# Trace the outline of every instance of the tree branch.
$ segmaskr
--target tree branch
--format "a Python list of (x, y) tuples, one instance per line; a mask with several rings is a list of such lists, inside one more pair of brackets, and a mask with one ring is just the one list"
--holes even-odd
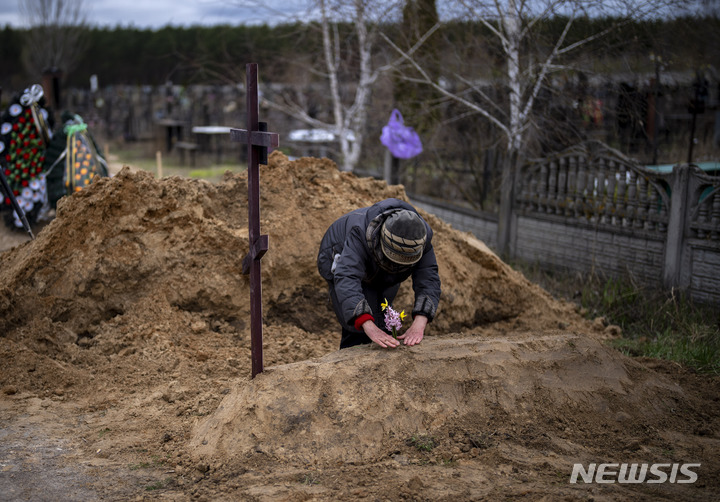
[(429, 85), (439, 92), (443, 95), (464, 105), (480, 114), (489, 120), (509, 136), (509, 130), (505, 124), (482, 107), (447, 90), (442, 86), (432, 80), (426, 71), (407, 53), (401, 49), (388, 38), (385, 34), (380, 34), (390, 46), (401, 55), (403, 59), (410, 63), (423, 78), (415, 81)]

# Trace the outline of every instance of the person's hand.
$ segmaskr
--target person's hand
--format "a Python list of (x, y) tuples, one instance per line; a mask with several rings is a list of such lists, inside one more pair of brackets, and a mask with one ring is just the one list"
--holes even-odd
[(405, 345), (412, 346), (418, 344), (422, 341), (424, 334), (424, 330), (428, 321), (427, 317), (418, 314), (413, 320), (413, 322), (404, 334), (397, 338), (403, 340)]
[(362, 324), (362, 328), (366, 335), (375, 343), (384, 348), (394, 348), (398, 346), (400, 342), (376, 326), (373, 321), (369, 320)]

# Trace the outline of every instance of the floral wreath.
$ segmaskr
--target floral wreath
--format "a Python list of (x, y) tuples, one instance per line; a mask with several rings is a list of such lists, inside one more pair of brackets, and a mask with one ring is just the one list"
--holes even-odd
[[(0, 166), (19, 205), (30, 221), (42, 218), (49, 209), (47, 202), (47, 186), (43, 170), (47, 146), (52, 136), (52, 132), (48, 124), (49, 113), (45, 107), (44, 93), (41, 85), (35, 84), (25, 90), (8, 108), (3, 114), (0, 124)], [(0, 203), (0, 208), (12, 208), (8, 194), (3, 194)], [(22, 223), (13, 209), (14, 225), (18, 228), (22, 227)]]

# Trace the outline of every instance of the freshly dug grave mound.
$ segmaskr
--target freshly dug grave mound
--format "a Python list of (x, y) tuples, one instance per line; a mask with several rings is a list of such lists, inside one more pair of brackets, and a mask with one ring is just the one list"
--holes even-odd
[(329, 465), (380, 461), (396, 449), (400, 440), (414, 435), (470, 423), (486, 425), (492, 421), (551, 423), (571, 419), (594, 425), (600, 430), (621, 416), (625, 421), (655, 423), (668, 415), (682, 394), (681, 387), (655, 375), (638, 373), (638, 365), (590, 337), (560, 332), (540, 334), (524, 333), (520, 339), (494, 338), (485, 341), (478, 338), (430, 339), (415, 347), (386, 352), (372, 347), (358, 347), (337, 352), (319, 359), (274, 367), (247, 383), (237, 387), (220, 403), (216, 412), (198, 426), (189, 448), (201, 461), (240, 464), (259, 451), (282, 462)]
[[(370, 346), (337, 351), (340, 333), (327, 299), (326, 285), (315, 269), (317, 248), (327, 226), (341, 214), (388, 197), (407, 199), (402, 187), (343, 173), (329, 160), (305, 158), (293, 162), (277, 152), (261, 170), (261, 231), (270, 235), (270, 249), (263, 259), (263, 281), (265, 373), (250, 381), (248, 278), (241, 274), (241, 262), (247, 251), (247, 177), (229, 174), (217, 185), (178, 177), (155, 180), (151, 174), (127, 169), (61, 201), (57, 217), (31, 241), (0, 255), (0, 436), (9, 438), (5, 449), (10, 468), (39, 483), (35, 499), (69, 490), (45, 485), (32, 462), (23, 467), (19, 451), (38, 452), (62, 440), (64, 457), (39, 468), (54, 470), (47, 479), (74, 478), (98, 499), (129, 500), (150, 496), (172, 500), (466, 500), (518, 498), (583, 500), (605, 498), (709, 500), (718, 487), (717, 433), (720, 429), (719, 398), (711, 380), (681, 373), (673, 365), (654, 370), (603, 346), (605, 326), (584, 320), (571, 305), (556, 300), (500, 260), (478, 240), (421, 211), (433, 228), (443, 290), (438, 314), (421, 346), (386, 351)], [(622, 462), (703, 462), (697, 485), (672, 485), (628, 487), (567, 485), (573, 462)], [(393, 304), (406, 310), (412, 303), (409, 282)], [(15, 471), (0, 480), (17, 489)]]
[[(100, 179), (88, 189), (60, 201), (56, 219), (33, 240), (4, 253), (0, 279), (0, 335), (30, 351), (63, 362), (64, 366), (42, 365), (47, 377), (77, 383), (76, 367), (104, 366), (111, 355), (152, 354), (154, 348), (186, 336), (225, 334), (231, 346), (245, 345), (249, 322), (249, 280), (241, 272), (241, 260), (247, 252), (247, 182), (245, 174), (229, 175), (218, 185), (176, 177), (156, 181), (150, 173), (123, 169), (116, 177)], [(318, 350), (289, 351), (271, 362), (290, 362), (328, 352), (337, 341), (337, 324), (329, 307), (325, 283), (315, 268), (317, 249), (326, 228), (341, 214), (391, 196), (408, 200), (402, 188), (340, 172), (332, 161), (306, 158), (292, 162), (275, 152), (261, 172), (261, 201), (262, 231), (270, 236), (270, 250), (263, 260), (264, 320), (270, 326), (286, 326), (307, 333), (306, 340), (318, 339), (318, 333), (327, 332)], [(557, 301), (505, 264), (478, 240), (423, 212), (432, 226), (443, 288), (439, 314), (427, 333), (443, 336), (456, 330), (546, 328), (586, 324), (569, 305)], [(18, 372), (9, 371), (4, 382), (29, 390), (47, 379), (18, 377), (30, 368), (19, 359)], [(412, 304), (409, 280), (395, 303), (400, 309)], [(266, 339), (270, 355), (286, 342), (282, 337)], [(227, 368), (219, 346), (220, 371)], [(235, 370), (247, 368), (244, 357)], [(142, 364), (137, 355), (130, 365)]]

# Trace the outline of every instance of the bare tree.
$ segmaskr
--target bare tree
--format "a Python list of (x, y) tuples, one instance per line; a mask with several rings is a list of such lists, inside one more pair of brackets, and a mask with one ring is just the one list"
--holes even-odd
[[(293, 93), (287, 93), (275, 99), (265, 99), (264, 103), (270, 107), (285, 113), (310, 126), (330, 132), (337, 139), (342, 157), (341, 170), (352, 171), (359, 161), (364, 142), (368, 107), (373, 88), (380, 75), (391, 68), (392, 64), (374, 65), (374, 50), (378, 37), (378, 29), (381, 24), (399, 16), (400, 3), (377, 0), (308, 0), (303, 21), (319, 28), (322, 41), (322, 51), (315, 59), (315, 64), (308, 70), (326, 84), (327, 105), (332, 112), (325, 118), (320, 118), (309, 110), (304, 96)], [(263, 2), (241, 1), (234, 4), (244, 7), (272, 9), (271, 5)], [(283, 13), (275, 11), (280, 18), (289, 19)], [(352, 26), (352, 33), (348, 34), (343, 28)]]
[[(405, 72), (404, 78), (429, 85), (446, 98), (461, 104), (469, 110), (482, 116), (496, 127), (505, 138), (506, 156), (502, 174), (498, 236), (499, 253), (506, 254), (509, 249), (512, 208), (516, 178), (523, 146), (532, 122), (534, 108), (540, 92), (551, 73), (568, 69), (566, 60), (570, 54), (630, 22), (650, 15), (667, 13), (671, 5), (679, 3), (672, 0), (617, 0), (610, 2), (595, 0), (458, 0), (449, 8), (463, 18), (481, 23), (499, 42), (504, 66), (501, 70), (505, 89), (506, 102), (498, 102), (497, 97), (488, 95), (475, 77), (459, 72), (443, 76), (442, 80), (433, 77), (415, 56), (415, 51), (403, 50), (386, 37), (386, 41), (402, 56), (409, 70)], [(595, 33), (586, 34), (580, 39), (570, 39), (568, 35), (576, 20), (586, 16), (613, 16), (617, 21)], [(553, 18), (565, 19), (564, 27), (556, 40), (541, 46), (536, 43), (535, 33), (542, 21)], [(438, 29), (437, 25), (425, 34), (426, 40)]]
[(84, 0), (20, 0), (20, 12), (30, 27), (23, 55), (23, 61), (28, 72), (35, 75), (39, 75), (47, 71), (58, 71), (69, 72), (73, 70), (83, 51), (83, 32), (87, 25), (87, 15)]

